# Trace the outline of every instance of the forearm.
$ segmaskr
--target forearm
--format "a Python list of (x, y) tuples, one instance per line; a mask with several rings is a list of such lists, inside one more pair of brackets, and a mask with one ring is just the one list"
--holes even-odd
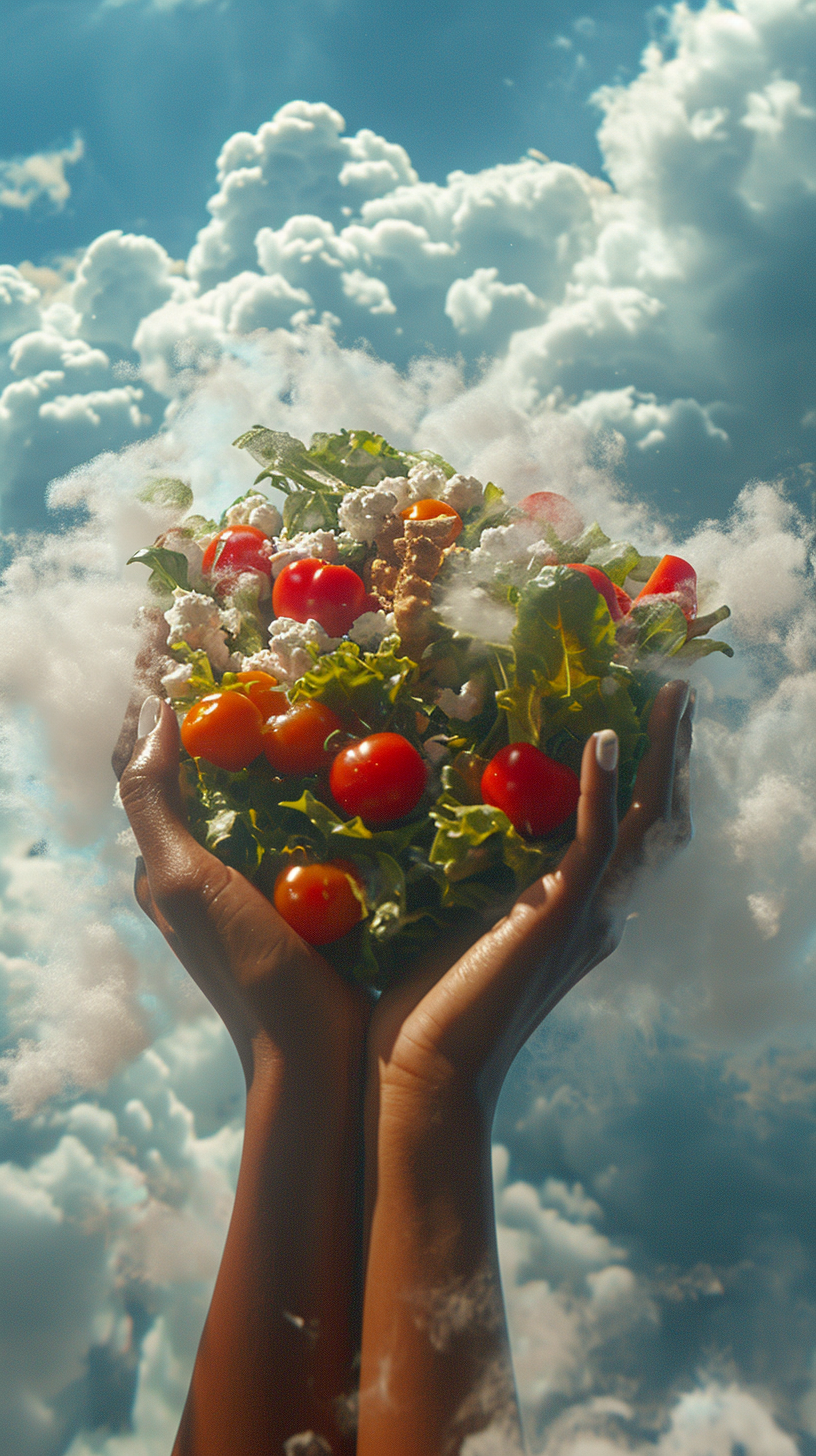
[(327, 1440), (335, 1456), (351, 1456), (355, 1441), (343, 1432), (342, 1403), (350, 1391), (354, 1342), (351, 1314), (356, 1252), (355, 1216), (356, 1172), (361, 1154), (359, 1131), (359, 1047), (350, 1043), (326, 1057), (304, 1056), (291, 1066), (272, 1053), (261, 1058), (248, 1094), (244, 1146), (232, 1219), (174, 1451), (177, 1456), (279, 1456), (285, 1441), (300, 1431), (313, 1430)]
[(377, 1172), (366, 1273), (357, 1456), (456, 1456), (467, 1436), (493, 1426), (500, 1432), (508, 1454), (521, 1448), (520, 1428), (500, 1284), (490, 1172), (490, 1121), (475, 1097), (451, 1093), (415, 1095), (402, 1089), (381, 1094), (377, 1138)]

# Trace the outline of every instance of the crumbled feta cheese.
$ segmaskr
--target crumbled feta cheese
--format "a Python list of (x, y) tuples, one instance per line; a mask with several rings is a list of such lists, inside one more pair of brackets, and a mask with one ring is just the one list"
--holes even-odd
[(270, 637), (268, 657), (271, 664), (268, 670), (282, 683), (291, 684), (314, 666), (314, 658), (308, 649), (310, 645), (316, 648), (319, 655), (333, 651), (342, 639), (330, 637), (316, 620), (308, 619), (304, 624), (286, 617), (277, 617), (270, 625)]
[(267, 649), (263, 649), (253, 654), (241, 656), (241, 662), (240, 671), (248, 671), (255, 670), (264, 672), (274, 677), (276, 676), (275, 666), (271, 652)]
[(213, 667), (218, 670), (227, 670), (233, 661), (226, 645), (226, 633), (224, 629), (231, 630), (231, 619), (229, 614), (222, 613), (211, 597), (195, 592), (183, 592), (179, 587), (173, 592), (174, 604), (164, 615), (169, 627), (168, 646), (183, 641), (191, 648), (205, 650)]
[(276, 579), (285, 566), (295, 561), (314, 558), (329, 562), (335, 561), (338, 555), (336, 540), (333, 532), (326, 530), (317, 530), (310, 532), (298, 533), (290, 539), (277, 539), (271, 559), (273, 577)]
[(176, 699), (185, 696), (192, 673), (192, 664), (175, 664), (172, 669), (162, 676), (161, 685), (168, 697)]
[(387, 489), (365, 487), (347, 492), (337, 512), (340, 525), (354, 540), (371, 544), (381, 529), (386, 518), (395, 511), (397, 504), (397, 494)]
[(417, 498), (413, 492), (412, 482), (406, 477), (387, 477), (373, 489), (379, 494), (389, 494), (394, 496), (396, 504), (391, 509), (391, 514), (397, 514), (407, 507)]
[(546, 540), (541, 540), (534, 543), (528, 548), (527, 557), (530, 566), (533, 570), (537, 570), (545, 566), (558, 564), (558, 555), (550, 546)]
[(479, 579), (488, 579), (497, 570), (510, 564), (528, 564), (532, 553), (540, 560), (539, 553), (550, 548), (542, 538), (540, 525), (531, 519), (523, 519), (504, 526), (488, 528), (482, 532), (479, 545), (470, 555), (470, 569)]
[(439, 690), (436, 695), (436, 703), (448, 717), (467, 723), (480, 712), (484, 704), (485, 696), (484, 684), (479, 678), (466, 681), (457, 694), (448, 688)]
[(375, 649), (385, 637), (396, 631), (396, 627), (394, 614), (379, 610), (366, 612), (357, 617), (348, 633), (350, 639), (364, 649)]
[(252, 614), (257, 608), (259, 603), (268, 600), (271, 595), (270, 578), (260, 571), (251, 570), (234, 573), (226, 573), (219, 578), (219, 590), (225, 603), (239, 604), (239, 609)]
[(478, 505), (482, 503), (484, 495), (484, 486), (475, 478), (460, 474), (456, 474), (447, 481), (439, 498), (456, 510), (460, 515)]
[(230, 507), (226, 513), (226, 521), (227, 525), (248, 524), (261, 530), (269, 537), (277, 535), (282, 526), (282, 518), (280, 513), (263, 494), (258, 493), (250, 496)]
[(408, 479), (411, 485), (412, 500), (427, 499), (442, 499), (444, 491), (447, 485), (447, 478), (442, 470), (424, 461), (409, 468)]

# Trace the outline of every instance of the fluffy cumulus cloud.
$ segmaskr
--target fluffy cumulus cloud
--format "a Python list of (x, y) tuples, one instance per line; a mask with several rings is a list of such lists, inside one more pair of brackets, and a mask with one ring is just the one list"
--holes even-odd
[[(132, 845), (105, 764), (127, 694), (143, 578), (120, 563), (166, 523), (135, 491), (150, 475), (184, 475), (205, 510), (251, 484), (254, 465), (228, 443), (254, 415), (302, 437), (347, 409), (398, 441), (441, 449), (465, 471), (500, 479), (513, 495), (554, 485), (614, 530), (687, 553), (699, 565), (704, 605), (730, 600), (736, 658), (697, 667), (696, 840), (672, 871), (646, 885), (621, 950), (563, 1005), (519, 1061), (503, 1098), (496, 1129), (497, 1221), (516, 1368), (530, 1450), (576, 1456), (589, 1445), (642, 1456), (656, 1444), (696, 1456), (742, 1444), (751, 1456), (793, 1456), (793, 1437), (814, 1427), (816, 1304), (811, 1295), (816, 1124), (813, 1117), (812, 873), (816, 852), (816, 766), (810, 729), (816, 697), (815, 625), (808, 527), (777, 484), (747, 486), (726, 523), (707, 522), (684, 538), (622, 491), (576, 416), (556, 411), (526, 420), (489, 376), (471, 386), (445, 360), (426, 361), (406, 378), (393, 366), (339, 346), (328, 326), (260, 335), (210, 368), (161, 433), (76, 471), (52, 488), (54, 505), (85, 511), (87, 520), (58, 536), (38, 536), (19, 546), (0, 604), (0, 672), (9, 708), (3, 791), (14, 815), (2, 862), (2, 975), (6, 1040), (0, 1191), (9, 1208), (2, 1246), (33, 1292), (25, 1339), (0, 1391), (19, 1456), (162, 1456), (172, 1443), (227, 1222), (240, 1142), (241, 1072), (226, 1035), (131, 902)], [(9, 1345), (18, 1337), (16, 1304), (0, 1310)]]
[[(496, 1121), (497, 1211), (506, 1296), (529, 1448), (548, 1455), (787, 1456), (816, 1435), (814, 1012), (813, 872), (816, 867), (816, 620), (811, 529), (798, 508), (816, 417), (810, 349), (814, 176), (813, 13), (803, 0), (712, 1), (695, 12), (680, 4), (634, 80), (598, 95), (607, 181), (537, 155), (434, 185), (419, 180), (402, 148), (364, 129), (352, 137), (330, 106), (296, 102), (224, 146), (209, 220), (184, 264), (151, 239), (109, 231), (58, 274), (0, 265), (0, 450), (10, 562), (0, 589), (0, 685), (6, 706), (0, 780), (6, 814), (0, 845), (0, 1015), (4, 1035), (0, 1129), (0, 1427), (14, 1456), (163, 1456), (171, 1447), (226, 1226), (240, 1149), (241, 1073), (227, 1036), (131, 902), (132, 846), (106, 763), (129, 691), (144, 573), (121, 564), (170, 519), (137, 497), (145, 479), (181, 475), (207, 514), (252, 484), (254, 464), (229, 442), (256, 420), (299, 436), (360, 422), (402, 445), (428, 447), (515, 495), (559, 489), (612, 532), (695, 561), (704, 609), (729, 601), (735, 659), (709, 658), (696, 668), (695, 841), (667, 874), (648, 876), (620, 951), (564, 1002), (516, 1064)], [(469, 1456), (509, 1456), (494, 1431)], [(44, 531), (46, 485), (49, 499), (61, 531)]]
[[(255, 133), (235, 133), (221, 151), (209, 222), (202, 228), (185, 264), (173, 262), (155, 241), (109, 232), (91, 245), (58, 303), (58, 327), (66, 336), (104, 347), (124, 382), (143, 391), (146, 407), (120, 393), (90, 406), (60, 406), (60, 441), (53, 440), (51, 398), (69, 396), (61, 380), (34, 383), (24, 428), (5, 430), (7, 512), (13, 524), (39, 486), (89, 453), (91, 423), (100, 449), (137, 438), (145, 415), (156, 425), (218, 357), (240, 351), (248, 334), (324, 321), (343, 345), (361, 342), (401, 367), (430, 350), (492, 374), (505, 397), (526, 414), (557, 410), (626, 451), (626, 471), (641, 492), (665, 499), (690, 520), (689, 494), (698, 490), (721, 512), (746, 478), (786, 471), (804, 489), (812, 466), (816, 405), (812, 382), (813, 306), (809, 264), (816, 227), (816, 102), (812, 11), (806, 0), (742, 0), (729, 7), (714, 1), (697, 10), (678, 3), (634, 79), (597, 92), (605, 180), (536, 153), (477, 173), (453, 172), (443, 184), (422, 182), (403, 148), (365, 128), (350, 136), (339, 113), (325, 103), (290, 102)], [(0, 282), (0, 326), (11, 343), (16, 325), (28, 328), (36, 303), (7, 270)]]

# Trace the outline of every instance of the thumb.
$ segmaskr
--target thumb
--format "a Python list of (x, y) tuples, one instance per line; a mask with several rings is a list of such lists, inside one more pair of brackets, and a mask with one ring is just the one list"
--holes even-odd
[(194, 839), (187, 826), (179, 782), (179, 731), (176, 717), (168, 703), (157, 697), (148, 697), (142, 705), (134, 750), (120, 780), (120, 795), (144, 860), (153, 902), (173, 922), (172, 906), (180, 900), (203, 892), (207, 881), (221, 881), (205, 887), (216, 893), (229, 876), (227, 870)]

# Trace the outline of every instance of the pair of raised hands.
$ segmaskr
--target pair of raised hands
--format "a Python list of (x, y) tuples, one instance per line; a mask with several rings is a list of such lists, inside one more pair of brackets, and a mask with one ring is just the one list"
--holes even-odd
[[(427, 1311), (440, 1291), (489, 1285), (501, 1309), (485, 1157), (496, 1099), (513, 1057), (559, 999), (617, 945), (639, 870), (663, 861), (689, 838), (688, 762), (692, 711), (687, 683), (676, 681), (661, 688), (649, 719), (650, 748), (640, 764), (631, 808), (617, 826), (614, 734), (593, 735), (584, 749), (576, 836), (557, 869), (526, 890), (502, 919), (472, 944), (443, 944), (375, 1002), (340, 976), (319, 952), (303, 943), (256, 888), (197, 844), (187, 828), (179, 787), (179, 737), (175, 714), (155, 697), (144, 702), (138, 726), (131, 711), (114, 755), (122, 798), (141, 851), (135, 886), (137, 899), (225, 1022), (240, 1055), (248, 1086), (247, 1131), (235, 1212), (176, 1450), (201, 1456), (284, 1451), (286, 1440), (311, 1429), (333, 1450), (376, 1456), (448, 1456), (474, 1431), (504, 1421), (509, 1440), (519, 1440), (503, 1320), (480, 1315), (442, 1349)], [(358, 1258), (365, 1278), (358, 1436), (354, 1438), (346, 1402), (356, 1338), (352, 1311)], [(498, 1362), (506, 1371), (491, 1400), (473, 1399)], [(354, 1204), (355, 1168), (365, 1168), (365, 1208)], [(226, 1425), (213, 1402), (213, 1394), (233, 1412)], [(293, 1275), (293, 1257), (306, 1261), (300, 1279)]]

